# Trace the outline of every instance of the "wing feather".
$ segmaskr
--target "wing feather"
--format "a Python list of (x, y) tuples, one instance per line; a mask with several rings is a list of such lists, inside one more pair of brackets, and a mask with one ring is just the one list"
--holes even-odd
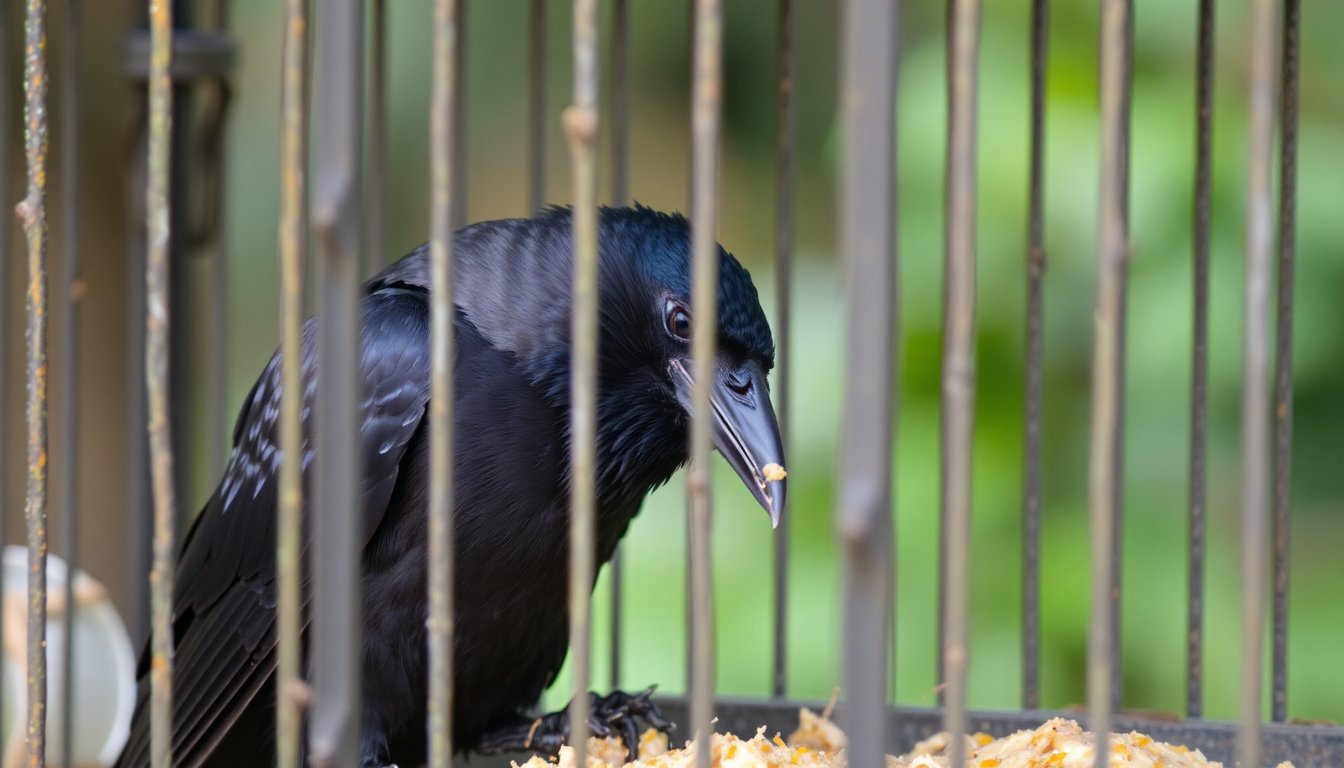
[[(174, 606), (175, 656), (174, 762), (186, 766), (201, 765), (272, 675), (275, 664), (275, 520), (278, 478), (282, 452), (277, 443), (281, 383), (278, 351), (247, 396), (235, 427), (233, 449), (221, 483), (186, 535), (179, 560)], [(363, 300), (364, 320), (361, 349), (361, 367), (366, 386), (361, 425), (365, 543), (383, 518), (407, 448), (425, 411), (429, 390), (428, 295), (420, 288), (384, 282)], [(141, 659), (139, 698), (128, 743), (117, 765), (126, 768), (148, 765), (148, 655)], [(310, 319), (303, 329), (301, 373), (304, 387), (304, 482), (306, 499), (312, 453), (309, 418), (316, 387), (315, 323)], [(320, 510), (306, 517), (305, 526), (322, 523)]]

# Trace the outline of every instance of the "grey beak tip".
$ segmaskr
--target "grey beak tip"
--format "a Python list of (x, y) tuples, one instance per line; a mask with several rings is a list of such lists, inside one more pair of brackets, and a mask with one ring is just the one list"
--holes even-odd
[(777, 529), (784, 510), (784, 485), (782, 481), (774, 481), (768, 484), (767, 501), (766, 508), (771, 520), (772, 529)]

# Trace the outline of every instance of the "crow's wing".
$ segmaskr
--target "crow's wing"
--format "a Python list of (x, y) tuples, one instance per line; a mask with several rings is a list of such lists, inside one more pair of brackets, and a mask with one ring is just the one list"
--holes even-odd
[[(202, 764), (272, 675), (275, 667), (275, 517), (281, 453), (278, 447), (280, 388), (279, 355), (277, 351), (246, 400), (234, 431), (234, 447), (222, 482), (188, 532), (180, 554), (174, 602), (175, 662), (174, 689), (174, 765), (186, 768)], [(364, 542), (376, 530), (386, 510), (408, 444), (423, 417), (430, 390), (428, 293), (416, 288), (385, 285), (366, 297), (360, 362), (366, 391), (361, 410), (361, 455), (363, 463)], [(139, 697), (128, 743), (117, 765), (123, 768), (148, 766), (149, 739), (147, 654), (141, 661)], [(305, 500), (309, 500), (311, 449), (310, 415), (316, 384), (315, 327), (311, 319), (304, 327), (302, 357)], [(310, 522), (322, 525), (321, 510)]]

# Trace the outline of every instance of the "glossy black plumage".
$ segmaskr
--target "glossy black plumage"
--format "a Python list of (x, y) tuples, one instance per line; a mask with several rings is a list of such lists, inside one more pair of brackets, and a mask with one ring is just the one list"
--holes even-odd
[[(456, 518), (455, 745), (466, 748), (534, 703), (558, 671), (566, 652), (568, 355), (571, 227), (569, 211), (555, 208), (530, 219), (485, 222), (457, 233)], [(424, 758), (426, 523), (428, 441), (423, 418), (429, 393), (428, 260), (423, 246), (376, 276), (367, 284), (361, 361), (367, 395), (362, 406), (364, 541), (364, 761), (416, 765)], [(176, 641), (174, 763), (181, 766), (271, 765), (273, 758), (275, 607), (275, 496), (278, 474), (278, 362), (273, 358), (241, 408), (225, 476), (183, 542), (174, 605)], [(688, 228), (684, 219), (638, 207), (601, 211), (598, 557), (606, 563), (648, 491), (666, 481), (686, 459), (686, 414), (666, 361), (680, 349), (664, 328), (666, 301), (689, 302)], [(770, 332), (748, 273), (726, 252), (721, 263), (719, 340), (723, 359), (764, 372), (774, 364)], [(148, 680), (142, 663), (140, 701), (120, 767), (147, 766)], [(305, 484), (311, 452), (309, 412), (315, 384), (312, 320), (303, 333)], [(769, 412), (767, 393), (738, 395)], [(320, 509), (307, 524), (322, 525)]]

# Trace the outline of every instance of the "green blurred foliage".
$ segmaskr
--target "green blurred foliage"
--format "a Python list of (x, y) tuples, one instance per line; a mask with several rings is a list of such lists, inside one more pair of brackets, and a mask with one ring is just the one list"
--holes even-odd
[[(1177, 712), (1183, 709), (1191, 330), (1195, 3), (1137, 0), (1133, 109), (1132, 230), (1125, 416), (1124, 681), (1126, 707)], [(1344, 24), (1344, 4), (1307, 0), (1304, 11), (1298, 234), (1289, 714), (1344, 721), (1344, 671), (1336, 643), (1344, 634), (1344, 479), (1338, 460), (1343, 411), (1344, 219), (1337, 211), (1344, 168), (1344, 53), (1332, 33)], [(970, 701), (977, 708), (1012, 708), (1020, 701), (1021, 530), (1029, 3), (988, 2), (984, 11), (979, 120), (979, 327)], [(1060, 707), (1083, 702), (1088, 600), (1086, 473), (1098, 158), (1097, 3), (1053, 3), (1047, 108), (1045, 352), (1042, 704)], [(839, 681), (840, 553), (832, 528), (837, 429), (844, 377), (835, 235), (837, 3), (799, 2), (797, 252), (792, 379), (789, 684), (792, 695), (823, 699)], [(895, 483), (898, 556), (895, 681), (901, 704), (934, 703), (937, 616), (938, 444), (945, 106), (944, 3), (904, 3), (898, 129), (901, 369)], [(1215, 718), (1235, 716), (1239, 649), (1239, 399), (1246, 142), (1246, 12), (1242, 4), (1221, 3), (1217, 53), (1209, 415), (1206, 712)], [(241, 399), (275, 342), (279, 6), (239, 2), (234, 22), (244, 46), (231, 137), (228, 213), (234, 303), (233, 321), (231, 403)], [(721, 241), (752, 269), (773, 318), (774, 4), (765, 0), (727, 2)], [(526, 7), (522, 0), (471, 2), (469, 26), (469, 220), (523, 215), (526, 196)], [(633, 1), (631, 187), (637, 199), (660, 209), (687, 208), (687, 9), (683, 3)], [(685, 524), (682, 486), (676, 481), (653, 495), (628, 537), (624, 686), (682, 690), (686, 679)], [(727, 695), (763, 695), (770, 689), (772, 544), (765, 517), (724, 465), (716, 476), (717, 689)], [(428, 2), (391, 2), (389, 253), (400, 256), (427, 237)], [(568, 4), (556, 2), (549, 23), (547, 198), (566, 203), (568, 162), (557, 118), (569, 95)], [(595, 687), (606, 687), (608, 605), (604, 570), (596, 604)], [(569, 696), (564, 676), (546, 701), (554, 706)]]

